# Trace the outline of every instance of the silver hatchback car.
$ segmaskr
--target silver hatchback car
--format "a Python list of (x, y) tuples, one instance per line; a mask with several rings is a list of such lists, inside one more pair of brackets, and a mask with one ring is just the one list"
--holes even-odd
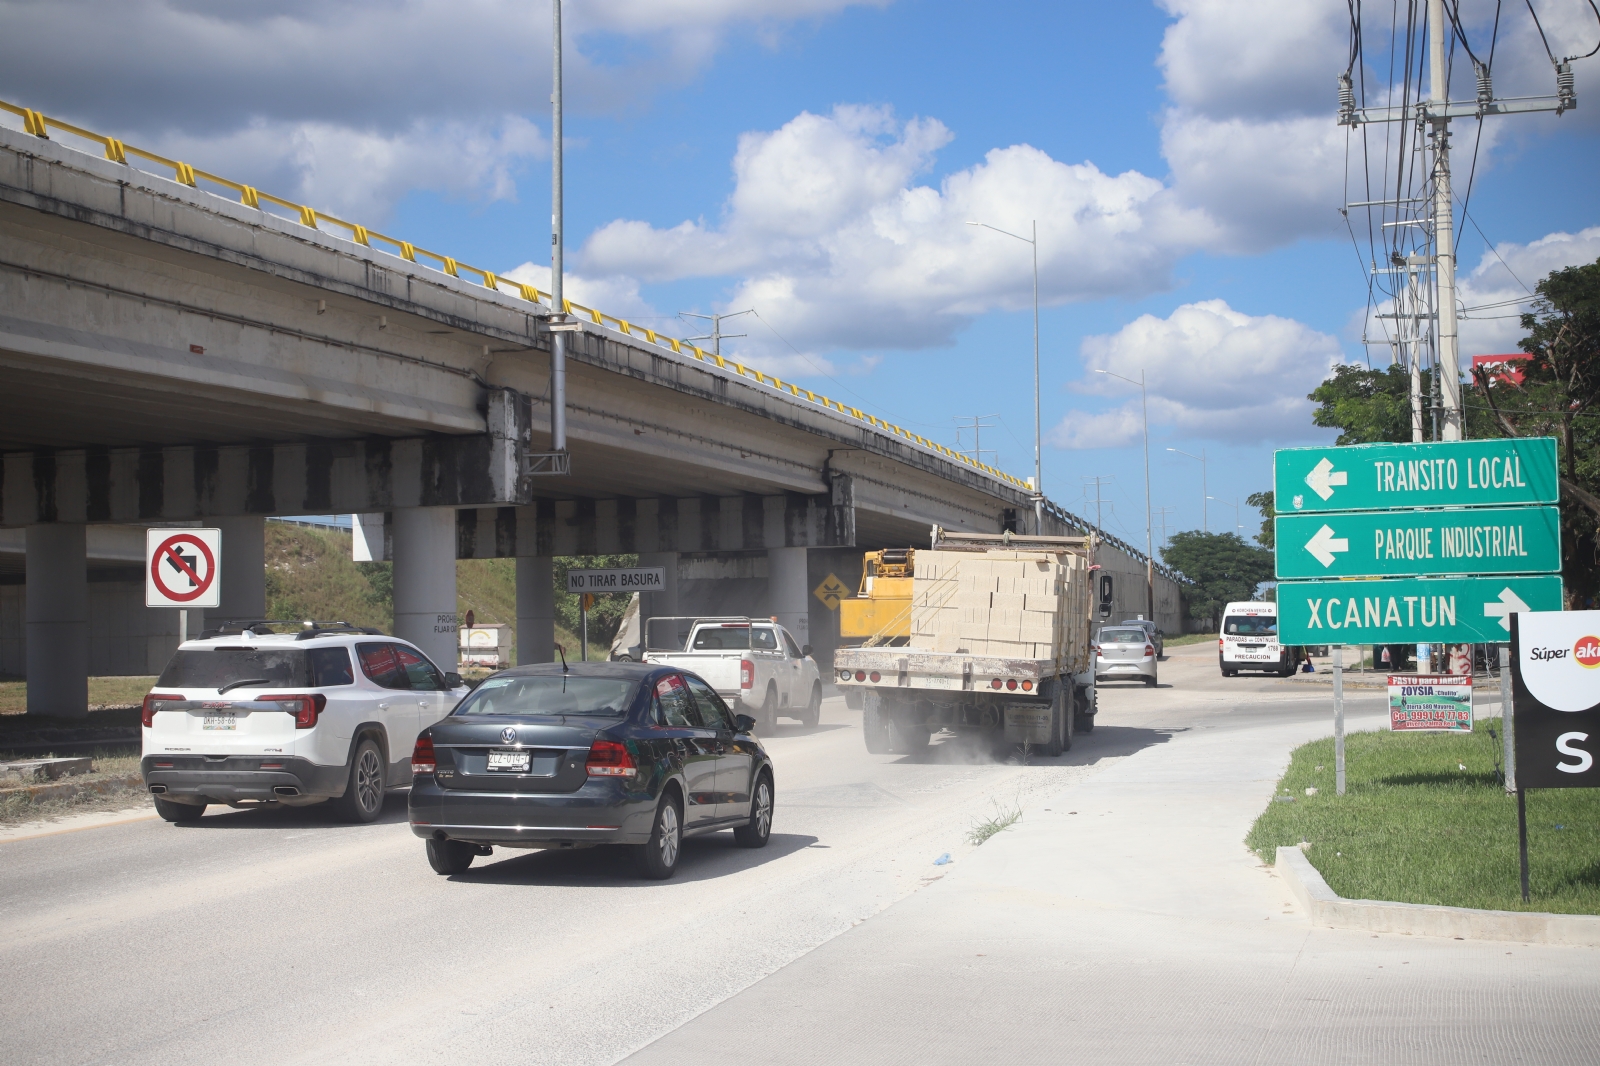
[(1139, 680), (1149, 687), (1155, 687), (1158, 683), (1156, 649), (1147, 631), (1140, 625), (1103, 626), (1094, 642), (1096, 682), (1115, 680)]

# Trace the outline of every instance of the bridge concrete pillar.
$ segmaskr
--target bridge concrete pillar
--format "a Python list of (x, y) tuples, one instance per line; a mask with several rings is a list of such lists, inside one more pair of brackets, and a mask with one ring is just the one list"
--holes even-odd
[(546, 556), (517, 556), (516, 561), (516, 660), (518, 665), (555, 661), (555, 620), (553, 577), (553, 558)]
[(455, 671), (459, 660), (457, 625), (456, 563), (456, 512), (454, 508), (411, 508), (394, 510), (392, 519), (393, 581), (395, 635), (418, 646), (442, 671)]
[(219, 622), (224, 621), (266, 618), (264, 544), (265, 519), (258, 516), (215, 518), (215, 525), (221, 532), (221, 560), (218, 578), (220, 585), (220, 602), (218, 607), (205, 612), (208, 618)]
[(60, 524), (30, 526), (25, 533), (25, 653), (28, 713), (67, 716), (88, 715), (87, 685), (89, 657), (89, 628), (86, 531), (84, 524)]
[[(640, 597), (640, 635), (642, 643), (648, 643), (648, 635), (645, 629), (645, 622), (652, 617), (670, 617), (680, 614), (679, 589), (679, 552), (655, 552), (639, 554), (639, 566), (644, 567), (663, 567), (664, 579), (662, 591), (642, 593)], [(658, 641), (665, 633), (657, 633)]]
[(809, 595), (806, 548), (785, 547), (768, 549), (768, 597), (769, 611), (794, 637), (802, 646), (810, 643), (809, 622)]

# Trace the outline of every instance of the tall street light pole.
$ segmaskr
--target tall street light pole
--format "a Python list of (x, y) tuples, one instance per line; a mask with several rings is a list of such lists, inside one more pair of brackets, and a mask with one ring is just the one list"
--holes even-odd
[(968, 221), (968, 225), (986, 228), (1030, 244), (1032, 252), (1033, 286), (1033, 366), (1035, 409), (1035, 469), (1033, 496), (1036, 518), (1035, 532), (1042, 535), (1042, 503), (1044, 498), (1042, 484), (1040, 372), (1039, 339), (1038, 280), (1037, 245), (1037, 222), (1032, 220), (1032, 238), (1024, 238), (1019, 235), (982, 222)]
[[(558, 323), (565, 324), (565, 306), (563, 292), (563, 234), (564, 226), (563, 179), (562, 22), (561, 0), (552, 0), (553, 26), (552, 123), (552, 292), (551, 315)], [(566, 451), (565, 370), (565, 331), (554, 331), (552, 335), (551, 360), (552, 405), (551, 410), (551, 449), (558, 453)]]
[(1138, 385), (1141, 390), (1141, 405), (1144, 435), (1144, 472), (1146, 503), (1147, 535), (1147, 617), (1153, 621), (1155, 616), (1153, 582), (1153, 528), (1151, 500), (1148, 421), (1146, 378), (1145, 371), (1141, 368), (1140, 377), (1137, 381), (1107, 370), (1096, 370), (1096, 372)]
[(1207, 462), (1204, 448), (1201, 455), (1197, 456), (1179, 449), (1168, 447), (1168, 451), (1183, 455), (1201, 462), (1202, 466), (1203, 524), (1203, 532), (1209, 532), (1207, 500), (1211, 499), (1207, 493), (1206, 483), (1207, 471)]

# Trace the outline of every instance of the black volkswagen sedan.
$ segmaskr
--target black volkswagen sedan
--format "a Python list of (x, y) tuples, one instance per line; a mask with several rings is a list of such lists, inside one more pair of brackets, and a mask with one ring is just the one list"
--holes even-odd
[(770, 759), (753, 733), (754, 719), (732, 713), (710, 685), (694, 674), (646, 663), (556, 663), (514, 668), (486, 678), (451, 714), (419, 734), (413, 755), (409, 815), (413, 833), (425, 839), (429, 863), (438, 874), (459, 874), (493, 847), (576, 848), (607, 844), (629, 846), (641, 876), (664, 880), (675, 873), (684, 837), (731, 828), (738, 844), (755, 848), (767, 844), (773, 815), (774, 777)]

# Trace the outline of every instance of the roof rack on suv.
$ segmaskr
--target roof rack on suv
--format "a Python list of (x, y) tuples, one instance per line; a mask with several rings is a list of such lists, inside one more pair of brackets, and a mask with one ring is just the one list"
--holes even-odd
[(235, 619), (220, 621), (214, 628), (203, 630), (200, 635), (200, 639), (207, 639), (219, 636), (239, 635), (245, 632), (250, 632), (256, 635), (269, 635), (273, 632), (269, 627), (276, 625), (298, 625), (302, 623), (296, 621), (264, 619)]
[(306, 640), (341, 633), (358, 633), (370, 635), (383, 635), (381, 629), (359, 626), (343, 621), (315, 621), (307, 620), (301, 632), (296, 636), (296, 640)]

